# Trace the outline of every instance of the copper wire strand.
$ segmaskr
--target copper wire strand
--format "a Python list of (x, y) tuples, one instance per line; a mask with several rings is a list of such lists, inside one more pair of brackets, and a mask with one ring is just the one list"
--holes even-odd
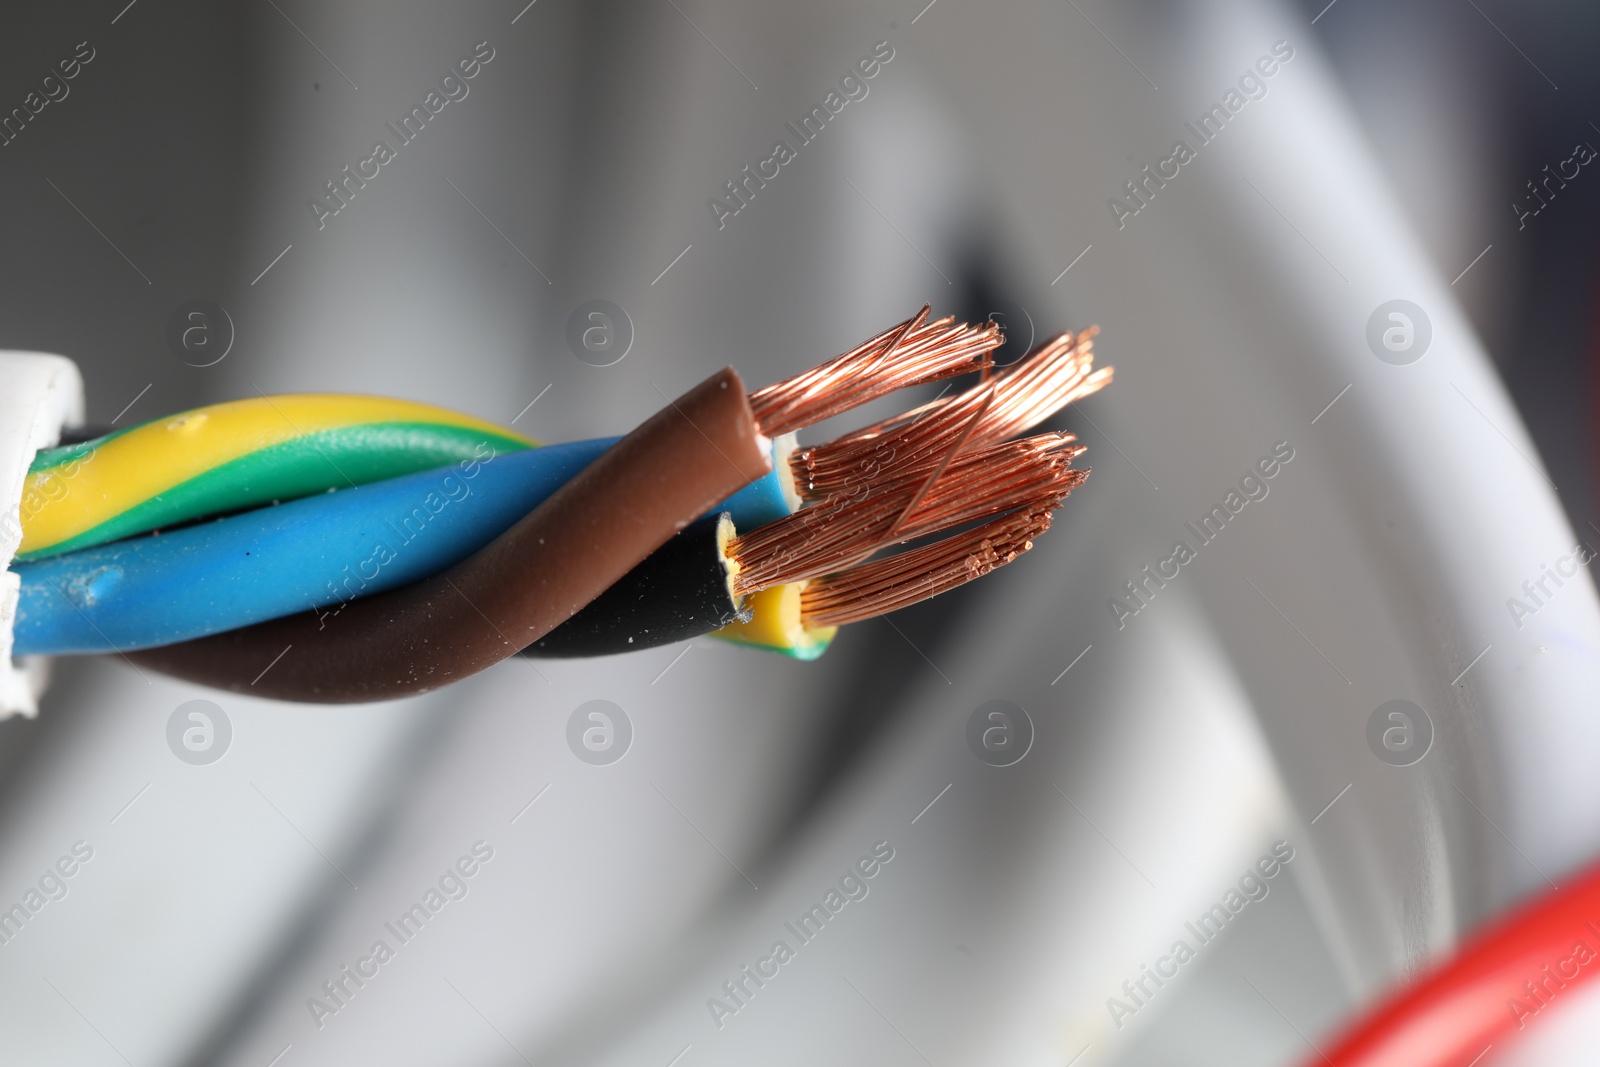
[(1057, 506), (1088, 474), (1070, 464), (1084, 450), (1068, 434), (1048, 433), (963, 454), (952, 461), (942, 475), (915, 501), (927, 477), (923, 470), (881, 482), (858, 494), (836, 495), (732, 540), (727, 553), (740, 564), (733, 586), (736, 595), (837, 571), (862, 561), (880, 549), (1022, 507)]
[[(1094, 329), (1078, 334), (1065, 334), (994, 375), (999, 384), (999, 400), (977, 434), (977, 443), (987, 444), (1022, 431), (1072, 401), (1093, 393), (1110, 381), (1111, 368), (1092, 371), (1092, 341)], [(898, 438), (917, 423), (917, 434), (931, 433), (961, 420), (981, 394), (981, 387), (934, 401), (873, 426), (865, 427), (810, 450), (818, 467), (847, 458), (847, 450), (913, 442)]]
[(808, 629), (844, 625), (896, 611), (931, 598), (982, 577), (1007, 564), (1033, 547), (1034, 540), (1049, 529), (1054, 512), (1049, 508), (1035, 508), (1010, 513), (936, 543), (809, 581), (801, 592), (801, 623)]
[[(887, 333), (889, 340), (883, 345), (878, 358), (870, 367), (863, 368), (862, 373), (868, 375), (875, 373), (896, 349), (905, 343), (906, 336), (913, 330), (924, 325), (931, 310), (931, 304), (925, 303), (915, 315)], [(953, 315), (949, 319), (953, 322)]]
[[(1061, 378), (1062, 372), (1073, 373), (1081, 361), (1083, 374), (1092, 366), (1093, 339), (1098, 335), (1098, 327), (1092, 326), (1080, 332), (1067, 331), (1042, 344), (1022, 359), (996, 370), (995, 378), (1013, 378), (1007, 389), (1012, 392), (1011, 405), (1020, 397), (1026, 397), (1030, 408), (1052, 403), (1059, 405), (1059, 399), (1052, 400), (1051, 394), (1073, 389), (1079, 383), (1076, 376)], [(942, 397), (878, 423), (848, 432), (830, 444), (866, 441), (957, 402), (963, 394), (952, 397)], [(1080, 395), (1085, 395), (1099, 388), (1098, 384)], [(1018, 432), (1026, 426), (1020, 426), (1011, 431)]]
[(991, 353), (1003, 340), (999, 327), (992, 322), (976, 326), (955, 322), (952, 315), (928, 323), (929, 306), (925, 305), (916, 315), (841, 355), (797, 375), (750, 393), (749, 401), (763, 433), (770, 437), (815, 424), (902, 388), (933, 382), (987, 368), (992, 362)]
[[(931, 487), (938, 481), (950, 464), (969, 442), (983, 417), (990, 408), (996, 395), (996, 387), (990, 386), (981, 404), (967, 423), (961, 434), (923, 482), (900, 514), (890, 531), (891, 536), (902, 527), (907, 517), (923, 499)], [(987, 370), (984, 375), (984, 380), (988, 380)]]
[(791, 472), (803, 500), (814, 501), (899, 471), (935, 465), (965, 435), (967, 448), (983, 447), (1025, 431), (1070, 403), (1097, 392), (1112, 380), (1112, 368), (1093, 369), (1092, 344), (1095, 328), (1076, 334), (1066, 333), (963, 393), (934, 401), (890, 419), (821, 444), (796, 450), (790, 457)]
[[(795, 406), (835, 387), (833, 383), (842, 370), (874, 370), (904, 342), (911, 331), (925, 324), (932, 305), (924, 304), (917, 314), (832, 360), (812, 367), (788, 379), (767, 386), (751, 394), (751, 404), (760, 425), (763, 416), (773, 427)], [(876, 351), (879, 355), (869, 368), (859, 367), (859, 361)]]

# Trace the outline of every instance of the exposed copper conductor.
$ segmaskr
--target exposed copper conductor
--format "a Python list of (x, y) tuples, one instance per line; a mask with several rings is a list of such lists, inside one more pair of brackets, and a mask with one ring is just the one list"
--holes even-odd
[(961, 394), (937, 400), (880, 423), (821, 444), (794, 451), (789, 466), (802, 499), (813, 501), (911, 469), (932, 469), (955, 449), (978, 449), (1025, 431), (1068, 404), (1097, 392), (1112, 380), (1112, 368), (1093, 369), (1093, 339), (1098, 331), (1093, 327), (1081, 332), (1063, 334)]
[(955, 323), (952, 315), (928, 323), (929, 306), (925, 304), (918, 314), (841, 355), (800, 374), (750, 393), (749, 402), (764, 435), (772, 437), (814, 424), (902, 388), (937, 381), (978, 370), (987, 370), (992, 364), (990, 353), (1003, 341), (999, 327), (992, 322), (977, 326)]
[[(836, 626), (891, 612), (948, 591), (1013, 561), (1050, 527), (1053, 512), (1089, 473), (1070, 466), (1084, 450), (1071, 433), (1050, 433), (1008, 442), (1066, 406), (1101, 389), (1112, 380), (1112, 368), (1094, 368), (1094, 328), (1061, 334), (1010, 366), (994, 370), (990, 353), (1002, 340), (997, 326), (953, 326), (949, 318), (928, 325), (927, 309), (825, 365), (752, 396), (764, 433), (822, 420), (898, 388), (979, 369), (979, 383), (953, 396), (943, 397), (873, 425), (791, 453), (788, 466), (799, 496), (809, 507), (730, 541), (726, 553), (738, 566), (732, 589), (739, 596), (786, 583), (805, 583), (800, 596), (801, 620), (807, 628)], [(870, 559), (879, 550), (974, 523), (973, 528), (883, 559)]]
[(1070, 466), (1083, 449), (1069, 434), (1049, 433), (958, 454), (931, 484), (923, 468), (859, 487), (859, 492), (837, 494), (731, 541), (727, 552), (740, 565), (732, 589), (739, 595), (848, 568), (887, 546), (1016, 509), (1040, 510), (1057, 507), (1088, 473)]
[(1034, 539), (1049, 529), (1054, 512), (1048, 507), (1010, 513), (941, 541), (810, 581), (801, 592), (801, 622), (809, 629), (843, 625), (899, 610), (948, 591), (987, 574), (1032, 548)]

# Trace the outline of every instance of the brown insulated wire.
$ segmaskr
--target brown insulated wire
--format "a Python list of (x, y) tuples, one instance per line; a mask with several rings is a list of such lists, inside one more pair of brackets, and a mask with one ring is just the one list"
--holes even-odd
[(454, 567), (406, 587), (350, 602), (336, 617), (320, 620), (312, 611), (197, 640), (128, 654), (137, 665), (215, 687), (277, 699), (330, 703), (383, 700), (429, 691), (483, 670), (537, 640), (582, 608), (685, 526), (732, 493), (770, 470), (769, 444), (761, 435), (739, 376), (731, 368), (718, 372), (647, 420), (498, 538)]

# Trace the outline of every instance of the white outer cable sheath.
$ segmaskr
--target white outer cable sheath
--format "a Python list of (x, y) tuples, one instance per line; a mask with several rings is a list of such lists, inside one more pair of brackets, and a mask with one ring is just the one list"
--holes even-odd
[(0, 353), (0, 720), (19, 713), (31, 717), (37, 713), (37, 701), (48, 682), (48, 658), (31, 656), (20, 666), (12, 661), (13, 625), (20, 589), (20, 577), (7, 569), (21, 542), (21, 502), (27, 471), (36, 453), (59, 442), (62, 427), (82, 423), (84, 402), (82, 381), (76, 364), (62, 356), (32, 352), (4, 351)]

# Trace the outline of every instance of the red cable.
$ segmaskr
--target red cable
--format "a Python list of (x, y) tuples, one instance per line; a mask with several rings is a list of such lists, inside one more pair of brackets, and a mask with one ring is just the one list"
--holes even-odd
[(1330, 1050), (1307, 1059), (1305, 1067), (1470, 1067), (1488, 1050), (1533, 1025), (1552, 1002), (1573, 998), (1575, 989), (1600, 975), (1600, 864), (1596, 864), (1567, 885), (1526, 904), (1465, 942), (1451, 958), (1405, 987), (1359, 1019)]

